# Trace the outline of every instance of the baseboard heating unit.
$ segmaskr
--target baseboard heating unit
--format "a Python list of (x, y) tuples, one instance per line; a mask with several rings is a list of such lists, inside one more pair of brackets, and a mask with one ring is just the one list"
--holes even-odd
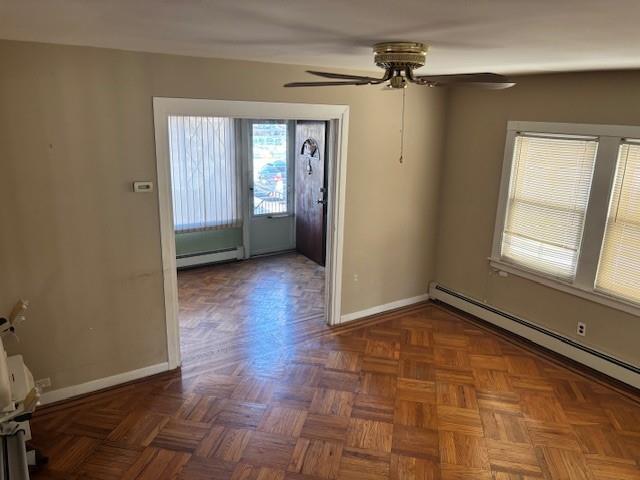
[(454, 291), (436, 283), (431, 283), (429, 295), (432, 300), (436, 300), (456, 308), (470, 314), (561, 355), (636, 388), (640, 388), (640, 368), (621, 359), (578, 342), (557, 332), (535, 323), (498, 309), (492, 306)]
[(183, 255), (177, 256), (176, 261), (176, 265), (178, 269), (188, 267), (204, 265), (224, 261), (239, 259), (243, 258), (244, 252), (242, 247), (238, 247), (236, 248), (226, 249), (213, 252), (203, 252), (195, 254)]

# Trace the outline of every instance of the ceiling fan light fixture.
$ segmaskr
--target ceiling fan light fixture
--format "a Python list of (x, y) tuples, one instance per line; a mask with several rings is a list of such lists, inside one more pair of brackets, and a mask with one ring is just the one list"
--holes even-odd
[(389, 80), (389, 84), (388, 87), (392, 89), (396, 89), (405, 88), (407, 87), (407, 82), (404, 76), (398, 75), (396, 75)]
[(331, 81), (301, 82), (293, 82), (283, 85), (287, 87), (344, 86), (349, 85), (374, 85), (385, 84), (392, 89), (398, 89), (405, 88), (408, 83), (431, 87), (438, 86), (473, 86), (482, 88), (497, 89), (509, 88), (515, 84), (506, 77), (493, 73), (477, 73), (438, 75), (414, 75), (414, 70), (424, 67), (429, 46), (424, 43), (401, 41), (399, 42), (383, 42), (373, 45), (374, 63), (385, 71), (384, 75), (380, 78), (367, 76), (308, 70), (307, 72), (317, 76), (331, 79)]
[(416, 69), (425, 65), (426, 61), (426, 56), (429, 47), (426, 44), (417, 42), (382, 42), (374, 45), (373, 49), (374, 55), (374, 63), (381, 68), (386, 69), (402, 70), (407, 68)]

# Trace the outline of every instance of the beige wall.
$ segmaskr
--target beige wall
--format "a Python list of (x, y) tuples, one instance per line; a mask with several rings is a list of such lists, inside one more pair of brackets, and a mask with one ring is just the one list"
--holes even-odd
[(439, 214), (436, 279), (443, 285), (575, 338), (576, 322), (580, 320), (587, 322), (588, 336), (579, 340), (636, 364), (640, 363), (640, 318), (512, 276), (503, 278), (491, 273), (487, 260), (490, 254), (503, 156), (507, 120), (640, 125), (640, 71), (629, 72), (585, 73), (521, 77), (517, 86), (507, 91), (456, 90), (450, 94), (447, 112), (447, 132)]
[(157, 196), (130, 192), (132, 180), (156, 179), (151, 97), (156, 96), (341, 104), (351, 105), (347, 176), (343, 298), (343, 314), (425, 293), (428, 281), (434, 277), (435, 224), (444, 126), (445, 91), (435, 89), (413, 88), (408, 90), (405, 164), (397, 163), (401, 99), (398, 92), (381, 92), (378, 87), (357, 87), (289, 90), (280, 87), (286, 81), (306, 79), (302, 67), (127, 52), (100, 49), (0, 41), (0, 312), (6, 312), (18, 297), (30, 299), (29, 321), (19, 328), (20, 344), (7, 346), (10, 351), (23, 353), (36, 378), (51, 377), (56, 389), (166, 361), (166, 352)]

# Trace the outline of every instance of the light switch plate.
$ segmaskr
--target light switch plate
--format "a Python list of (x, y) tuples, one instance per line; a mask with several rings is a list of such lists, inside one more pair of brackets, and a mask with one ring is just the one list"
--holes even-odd
[(136, 181), (134, 182), (133, 183), (133, 191), (137, 193), (143, 193), (152, 192), (153, 190), (153, 183), (149, 181)]

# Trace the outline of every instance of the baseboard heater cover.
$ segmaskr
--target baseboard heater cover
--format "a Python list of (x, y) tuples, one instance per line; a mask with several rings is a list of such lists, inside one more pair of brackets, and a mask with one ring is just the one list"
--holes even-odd
[(629, 363), (606, 353), (582, 344), (566, 336), (537, 324), (514, 315), (435, 283), (431, 283), (430, 288), (430, 297), (478, 317), (486, 321), (575, 361), (623, 382), (636, 388), (640, 388), (640, 367)]
[(239, 247), (212, 252), (205, 252), (193, 254), (177, 256), (176, 263), (177, 268), (189, 267), (190, 266), (201, 265), (223, 261), (239, 259), (243, 258), (243, 247)]

